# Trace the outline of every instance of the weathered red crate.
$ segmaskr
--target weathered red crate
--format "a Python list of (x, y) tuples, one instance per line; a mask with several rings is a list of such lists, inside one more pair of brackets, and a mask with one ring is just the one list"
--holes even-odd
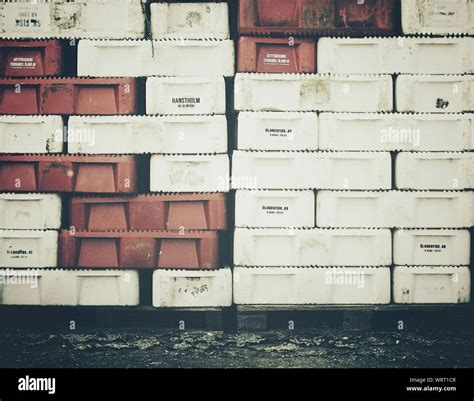
[(36, 114), (99, 115), (133, 114), (137, 112), (136, 89), (136, 82), (134, 78), (29, 78), (24, 79), (0, 79), (0, 114), (11, 114), (15, 115)]
[(397, 15), (396, 10), (398, 0), (365, 0), (361, 1), (355, 0), (239, 0), (239, 34), (320, 34), (325, 33), (334, 34), (387, 34), (392, 33), (396, 25), (395, 20)]
[(60, 267), (97, 268), (178, 268), (201, 269), (213, 269), (219, 267), (218, 248), (218, 233), (214, 231), (114, 231), (103, 232), (77, 231), (73, 234), (68, 230), (63, 230), (60, 235), (59, 256)]
[(136, 193), (136, 162), (134, 156), (80, 156), (58, 155), (0, 155), (0, 190), (4, 191), (27, 192), (71, 192), (94, 193)]
[(113, 230), (164, 230), (168, 229), (175, 230), (226, 230), (226, 195), (222, 193), (214, 193), (212, 194), (176, 194), (154, 195), (142, 195), (131, 197), (73, 197), (70, 202), (70, 226), (74, 226), (78, 230), (102, 231)]
[(284, 73), (316, 73), (316, 41), (311, 39), (276, 38), (240, 37), (238, 44), (238, 72)]
[(61, 75), (62, 71), (62, 49), (60, 40), (28, 40), (24, 41), (2, 40), (0, 43), (0, 75), (8, 77), (25, 77), (48, 76)]

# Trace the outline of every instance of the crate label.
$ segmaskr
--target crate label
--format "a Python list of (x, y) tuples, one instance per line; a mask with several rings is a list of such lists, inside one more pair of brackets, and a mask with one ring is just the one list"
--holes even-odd
[(288, 213), (289, 209), (289, 207), (287, 206), (281, 206), (267, 205), (263, 205), (262, 208), (263, 212), (268, 215), (283, 215)]
[(35, 69), (37, 65), (33, 58), (27, 57), (15, 57), (10, 61), (9, 66), (13, 69), (24, 69), (26, 68)]
[(436, 4), (430, 3), (426, 3), (427, 8), (431, 6), (432, 8), (427, 10), (422, 14), (422, 18), (426, 15), (425, 26), (436, 26), (447, 27), (455, 25), (457, 21), (457, 8), (458, 4), (451, 2), (437, 2)]
[(420, 249), (425, 253), (440, 253), (447, 249), (447, 246), (444, 244), (432, 244), (426, 243), (428, 244), (420, 244)]

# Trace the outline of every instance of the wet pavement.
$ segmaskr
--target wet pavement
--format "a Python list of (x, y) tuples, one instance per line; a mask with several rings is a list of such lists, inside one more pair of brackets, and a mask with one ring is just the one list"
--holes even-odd
[(116, 330), (87, 331), (53, 334), (42, 332), (28, 333), (24, 331), (0, 332), (0, 367), (45, 368), (57, 367), (62, 368), (354, 368), (457, 368), (474, 367), (474, 333), (440, 333), (374, 332), (360, 333), (337, 331), (275, 332), (226, 334), (219, 332), (183, 331)]

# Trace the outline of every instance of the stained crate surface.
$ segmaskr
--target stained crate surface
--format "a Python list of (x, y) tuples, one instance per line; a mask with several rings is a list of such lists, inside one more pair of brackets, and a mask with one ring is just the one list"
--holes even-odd
[(115, 41), (89, 40), (80, 40), (78, 47), (78, 76), (115, 77), (134, 77), (159, 75), (164, 76), (185, 76), (189, 77), (204, 76), (234, 76), (234, 43), (230, 40), (189, 40), (181, 39), (177, 40), (132, 41), (128, 40)]
[(2, 230), (0, 232), (0, 267), (15, 268), (49, 268), (57, 266), (58, 244), (58, 231), (50, 230), (46, 231), (34, 230)]
[(471, 75), (399, 75), (396, 80), (397, 108), (399, 112), (449, 113), (453, 113), (466, 112), (474, 110), (474, 81)]
[(47, 114), (71, 115), (80, 114), (99, 115), (132, 114), (137, 113), (136, 88), (135, 78), (37, 78), (15, 79), (0, 79), (0, 114), (26, 115)]
[(233, 151), (232, 185), (234, 189), (391, 189), (391, 162), (390, 153), (350, 152), (259, 152)]
[(381, 228), (403, 227), (408, 228), (464, 228), (471, 227), (474, 223), (474, 198), (472, 192), (440, 191), (318, 191), (317, 198), (316, 222), (318, 227)]
[(81, 38), (85, 37), (117, 39), (124, 38), (142, 38), (145, 33), (145, 14), (140, 0), (102, 0), (42, 1), (26, 2), (18, 0), (0, 3), (0, 38)]
[(234, 96), (235, 100), (235, 109), (239, 111), (325, 111), (348, 112), (385, 112), (392, 111), (393, 104), (392, 87), (392, 79), (390, 75), (341, 75), (319, 74), (270, 74), (238, 73), (235, 78)]
[(405, 0), (401, 1), (402, 27), (404, 34), (435, 34), (439, 35), (458, 34), (474, 34), (474, 4), (469, 0), (455, 0), (451, 1), (441, 0), (432, 0), (421, 2), (418, 0)]
[(132, 193), (136, 191), (136, 159), (132, 156), (58, 156), (44, 155), (6, 156), (0, 155), (0, 190), (4, 191), (27, 192), (43, 191), (48, 192), (80, 192), (103, 193)]
[(64, 140), (63, 129), (63, 122), (60, 116), (0, 116), (0, 152), (5, 153), (62, 153)]
[(397, 188), (404, 189), (439, 190), (452, 190), (469, 189), (474, 188), (474, 161), (473, 154), (469, 152), (465, 153), (454, 153), (444, 152), (434, 153), (419, 153), (403, 152), (398, 154), (396, 159), (395, 176), (396, 184)]
[(139, 304), (139, 281), (138, 272), (130, 270), (113, 271), (109, 270), (62, 270), (58, 269), (50, 270), (0, 270), (0, 275), (2, 279), (0, 283), (0, 304), (7, 305), (29, 305), (100, 306), (135, 306)]
[(153, 274), (153, 306), (158, 308), (175, 307), (227, 307), (232, 305), (232, 275), (230, 267), (216, 270), (208, 271), (170, 270), (156, 270)]
[(236, 228), (234, 236), (234, 262), (236, 266), (387, 266), (391, 264), (392, 255), (391, 234), (390, 230), (325, 229), (254, 229)]
[(63, 70), (62, 57), (63, 56), (61, 44), (60, 40), (42, 40), (12, 41), (0, 40), (0, 76), (11, 77), (19, 77), (48, 76), (61, 75)]
[(395, 2), (388, 0), (377, 0), (361, 2), (355, 2), (348, 0), (322, 0), (318, 1), (298, 0), (239, 0), (239, 12), (238, 21), (240, 34), (271, 34), (275, 33), (296, 34), (345, 34), (382, 34), (391, 32), (395, 27)]
[(310, 228), (315, 226), (315, 195), (313, 191), (252, 191), (238, 190), (235, 194), (235, 227), (265, 227), (270, 228), (297, 227), (301, 228), (306, 227)]
[(322, 38), (318, 40), (318, 73), (341, 73), (364, 74), (373, 73), (380, 74), (387, 73), (392, 74), (396, 73), (425, 74), (455, 74), (472, 73), (474, 69), (474, 38), (467, 38), (382, 38), (378, 37), (361, 39), (349, 38)]
[(470, 299), (471, 283), (469, 267), (465, 266), (395, 266), (393, 274), (393, 290), (394, 302), (403, 304), (432, 303), (468, 303)]
[(225, 115), (214, 116), (120, 116), (92, 117), (74, 116), (69, 118), (68, 128), (72, 135), (68, 143), (68, 152), (86, 154), (109, 154), (142, 153), (169, 154), (176, 153), (185, 154), (208, 153), (227, 153), (227, 123)]
[(470, 255), (471, 239), (469, 230), (446, 230), (396, 230), (393, 237), (393, 250), (394, 264), (399, 265), (427, 265), (431, 266), (454, 265), (469, 265), (470, 261)]
[(60, 196), (55, 194), (18, 194), (9, 193), (5, 194), (0, 194), (0, 229), (35, 229), (39, 230), (48, 229), (59, 229), (61, 225), (61, 213), (62, 209)]
[(226, 153), (221, 155), (152, 155), (150, 163), (150, 190), (158, 192), (229, 192), (230, 161)]
[(238, 44), (238, 64), (237, 71), (242, 72), (275, 73), (316, 73), (316, 41), (311, 39), (262, 38), (248, 37), (240, 37)]
[(229, 39), (229, 12), (227, 3), (222, 2), (218, 3), (207, 2), (199, 3), (183, 3), (153, 3), (150, 5), (151, 13), (151, 34), (154, 39), (171, 38), (202, 39), (210, 38), (219, 39)]
[(386, 267), (375, 267), (371, 268), (363, 267), (308, 267), (266, 267), (258, 268), (236, 267), (233, 274), (234, 303), (238, 305), (286, 305), (309, 304), (386, 304), (390, 303), (390, 269)]
[(320, 113), (319, 118), (319, 149), (324, 150), (347, 151), (393, 151), (397, 150), (418, 151), (457, 151), (472, 150), (474, 146), (474, 127), (472, 117), (467, 114), (443, 114), (439, 113), (429, 114), (420, 113), (416, 114), (396, 113), (387, 114), (367, 113)]
[(318, 150), (318, 114), (310, 112), (308, 113), (284, 112), (239, 112), (238, 120), (237, 149), (243, 150)]
[(146, 84), (146, 114), (171, 114), (184, 115), (207, 114), (225, 114), (226, 110), (226, 95), (225, 82), (223, 77), (152, 77), (147, 79)]
[(70, 202), (69, 212), (70, 216), (69, 224), (79, 230), (101, 231), (116, 230), (163, 230), (167, 229), (174, 230), (226, 230), (227, 223), (226, 196), (222, 194), (188, 194), (142, 195), (130, 197), (73, 197)]
[(218, 234), (214, 231), (118, 231), (99, 232), (79, 231), (72, 233), (64, 229), (60, 234), (59, 263), (60, 267), (99, 268), (176, 268), (199, 269), (214, 269), (218, 267)]

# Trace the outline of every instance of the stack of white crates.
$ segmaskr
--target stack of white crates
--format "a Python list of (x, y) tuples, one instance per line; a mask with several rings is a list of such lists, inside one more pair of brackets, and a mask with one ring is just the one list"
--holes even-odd
[[(235, 101), (238, 112), (238, 144), (233, 156), (232, 184), (236, 192), (236, 226), (234, 242), (234, 302), (238, 305), (312, 304), (468, 303), (470, 298), (470, 228), (473, 224), (474, 144), (472, 113), (474, 98), (473, 71), (474, 67), (474, 39), (470, 37), (412, 37), (381, 38), (320, 38), (318, 42), (318, 74), (237, 74), (235, 89)], [(404, 26), (417, 24), (406, 15), (416, 11), (412, 1), (404, 1)], [(460, 33), (454, 30), (426, 32), (437, 34)], [(427, 5), (426, 15), (433, 12)]]

